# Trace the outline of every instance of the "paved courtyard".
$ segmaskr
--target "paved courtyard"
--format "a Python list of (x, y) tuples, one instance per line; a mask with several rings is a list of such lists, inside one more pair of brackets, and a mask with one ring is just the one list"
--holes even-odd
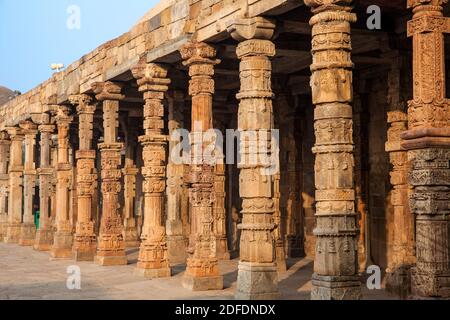
[[(50, 300), (54, 299), (73, 300), (90, 300), (94, 299), (111, 300), (160, 300), (233, 299), (236, 284), (238, 260), (221, 262), (220, 267), (224, 277), (225, 290), (221, 291), (201, 292), (191, 292), (183, 288), (181, 284), (182, 277), (185, 266), (181, 265), (174, 266), (174, 277), (167, 279), (145, 280), (133, 273), (137, 261), (138, 249), (129, 249), (128, 254), (130, 264), (126, 266), (108, 267), (101, 267), (89, 262), (76, 263), (70, 260), (58, 261), (50, 261), (48, 253), (37, 252), (28, 247), (21, 247), (17, 245), (0, 244), (0, 299), (15, 299)], [(288, 261), (289, 270), (280, 275), (279, 286), (283, 299), (298, 300), (309, 299), (311, 285), (312, 263), (311, 259), (298, 259)], [(77, 265), (81, 270), (81, 290), (67, 290), (66, 282), (70, 274), (67, 273), (67, 267)], [(370, 291), (365, 289), (363, 293), (365, 299), (395, 299), (383, 290)]]

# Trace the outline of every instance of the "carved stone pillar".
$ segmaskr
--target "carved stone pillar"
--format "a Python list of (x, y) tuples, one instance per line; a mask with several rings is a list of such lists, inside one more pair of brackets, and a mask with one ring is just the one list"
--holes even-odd
[(145, 134), (138, 138), (143, 147), (143, 163), (142, 173), (145, 179), (143, 184), (144, 200), (144, 222), (141, 235), (141, 244), (138, 261), (137, 272), (147, 278), (171, 277), (171, 272), (167, 252), (167, 245), (164, 218), (164, 194), (166, 187), (166, 156), (167, 136), (163, 134), (164, 124), (164, 95), (171, 81), (167, 77), (167, 69), (160, 65), (154, 64), (142, 64), (132, 70), (140, 91), (144, 96), (144, 128)]
[(10, 150), (9, 177), (9, 187), (8, 210), (8, 223), (6, 235), (4, 241), (5, 243), (14, 244), (18, 244), (19, 240), (22, 220), (23, 196), (23, 180), (22, 182), (23, 174), (23, 141), (25, 140), (23, 129), (16, 127), (8, 128), (7, 131), (10, 136), (11, 141)]
[(216, 240), (213, 228), (213, 210), (214, 196), (213, 192), (214, 182), (214, 165), (205, 160), (203, 153), (204, 149), (202, 138), (204, 133), (213, 127), (212, 97), (215, 85), (213, 78), (215, 65), (221, 62), (215, 59), (217, 50), (205, 43), (187, 43), (180, 51), (185, 65), (189, 67), (190, 82), (189, 87), (189, 93), (192, 97), (192, 113), (191, 136), (192, 154), (189, 178), (190, 188), (190, 205), (191, 233), (188, 251), (187, 267), (183, 280), (183, 286), (194, 291), (223, 290), (223, 278), (220, 274), (216, 250)]
[(398, 295), (405, 299), (411, 292), (411, 286), (410, 269), (415, 262), (414, 217), (409, 208), (409, 199), (410, 187), (408, 183), (408, 172), (410, 169), (410, 164), (407, 157), (407, 151), (401, 147), (401, 141), (400, 134), (407, 130), (408, 124), (406, 110), (406, 103), (402, 96), (406, 96), (410, 91), (404, 87), (401, 75), (403, 67), (410, 67), (405, 65), (402, 60), (404, 53), (392, 52), (394, 54), (391, 69), (388, 75), (388, 81), (389, 85), (388, 94), (388, 101), (390, 110), (387, 114), (387, 121), (389, 125), (385, 149), (389, 154), (391, 166), (390, 179), (392, 187), (390, 200), (393, 208), (392, 228), (393, 232), (387, 232), (392, 235), (392, 252), (391, 257), (388, 257), (388, 263), (386, 271), (386, 286), (387, 290)]
[[(213, 230), (216, 240), (216, 255), (219, 260), (230, 260), (230, 253), (228, 249), (228, 243), (226, 225), (226, 219), (225, 200), (226, 196), (225, 183), (226, 180), (225, 175), (225, 163), (224, 155), (217, 153), (220, 150), (216, 150), (217, 163), (216, 162), (214, 177), (214, 184), (213, 223)], [(220, 130), (225, 137), (225, 130), (221, 121), (214, 119), (214, 126), (215, 130)]]
[[(241, 88), (237, 98), (240, 102), (238, 116), (238, 129), (241, 135), (240, 148), (241, 161), (238, 165), (240, 169), (240, 195), (242, 199), (242, 224), (238, 227), (242, 230), (240, 244), (240, 257), (236, 298), (248, 300), (277, 299), (279, 295), (277, 284), (277, 267), (275, 259), (275, 242), (273, 232), (275, 228), (274, 219), (275, 206), (274, 199), (274, 174), (278, 174), (269, 168), (273, 163), (267, 164), (261, 157), (272, 159), (272, 142), (271, 131), (274, 127), (274, 120), (272, 103), (273, 95), (271, 82), (272, 72), (271, 58), (275, 56), (275, 44), (269, 40), (273, 35), (275, 27), (273, 22), (264, 18), (257, 17), (250, 19), (243, 19), (232, 22), (227, 29), (234, 39), (240, 41), (237, 50), (237, 55), (240, 60), (240, 72)], [(257, 144), (257, 151), (252, 149), (251, 144)], [(267, 149), (263, 150), (262, 142), (266, 144)], [(256, 161), (249, 160), (257, 155)]]
[(56, 232), (56, 191), (57, 177), (58, 155), (58, 135), (53, 133), (52, 138), (51, 149), (51, 167), (53, 168), (50, 182), (51, 188), (51, 208), (50, 210), (51, 222), (53, 234)]
[(304, 226), (301, 202), (302, 179), (300, 179), (301, 173), (301, 154), (302, 136), (301, 119), (297, 118), (295, 102), (286, 90), (281, 89), (281, 93), (276, 93), (276, 109), (279, 117), (280, 141), (280, 168), (281, 172), (280, 199), (282, 230), (285, 250), (288, 257), (300, 257), (304, 256), (304, 246), (303, 248), (304, 237), (303, 226)]
[(125, 165), (122, 171), (124, 178), (124, 207), (123, 211), (124, 227), (123, 235), (126, 247), (132, 248), (135, 247), (139, 247), (140, 245), (135, 214), (136, 188), (136, 181), (139, 170), (136, 166), (134, 160), (136, 153), (136, 147), (138, 140), (136, 132), (131, 123), (129, 123), (126, 134), (126, 142)]
[(51, 195), (52, 189), (51, 182), (54, 169), (51, 165), (51, 138), (55, 129), (54, 125), (50, 124), (50, 121), (44, 121), (38, 128), (40, 135), (40, 168), (38, 169), (39, 179), (40, 201), (40, 209), (39, 228), (36, 233), (36, 237), (34, 245), (34, 249), (40, 251), (50, 251), (53, 241), (53, 230), (51, 220)]
[(367, 123), (369, 123), (369, 114), (363, 104), (363, 100), (360, 94), (355, 94), (353, 105), (353, 130), (355, 166), (355, 183), (356, 211), (358, 215), (359, 227), (358, 252), (359, 273), (365, 273), (368, 266), (372, 265), (370, 241), (368, 207), (368, 179), (369, 173), (368, 169), (369, 165), (368, 156), (368, 134)]
[(87, 95), (70, 96), (71, 103), (76, 106), (79, 120), (78, 136), (79, 140), (79, 149), (76, 153), (76, 179), (77, 201), (77, 216), (76, 229), (72, 251), (73, 255), (75, 261), (93, 261), (96, 251), (96, 235), (94, 229), (94, 225), (92, 211), (92, 205), (94, 190), (97, 183), (97, 171), (95, 167), (96, 155), (96, 151), (92, 149), (93, 129), (93, 119), (96, 108), (96, 103), (92, 101), (91, 97)]
[(315, 171), (316, 197), (316, 212), (317, 226), (314, 233), (317, 238), (313, 280), (312, 300), (334, 300), (361, 299), (361, 285), (358, 273), (358, 223), (355, 209), (353, 123), (351, 102), (353, 98), (350, 23), (356, 22), (356, 15), (351, 12), (351, 0), (326, 2), (313, 0), (306, 0), (305, 4), (312, 7), (313, 16), (310, 22), (312, 29), (312, 45), (313, 63), (311, 67), (312, 75), (311, 81), (313, 102), (315, 106), (315, 128), (316, 144), (312, 151), (316, 154)]
[[(172, 157), (172, 153), (178, 143), (169, 139), (169, 159), (167, 167), (167, 218), (166, 225), (167, 235), (168, 255), (170, 263), (185, 263), (187, 257), (186, 248), (187, 240), (184, 234), (182, 217), (184, 172), (184, 164), (175, 164)], [(174, 132), (179, 129), (184, 129), (184, 110), (185, 106), (184, 101), (185, 97), (183, 91), (173, 91), (169, 99), (169, 119), (168, 123), (169, 133), (170, 138)]]
[(67, 259), (72, 257), (72, 246), (73, 238), (72, 231), (73, 227), (70, 221), (69, 212), (69, 189), (71, 184), (72, 174), (72, 167), (69, 161), (69, 133), (70, 125), (73, 119), (70, 115), (70, 109), (65, 106), (58, 106), (56, 117), (58, 140), (57, 155), (56, 178), (56, 187), (55, 202), (56, 218), (55, 216), (56, 231), (54, 235), (54, 242), (50, 252), (51, 258), (58, 259)]
[(449, 32), (449, 18), (443, 17), (442, 6), (447, 0), (408, 0), (408, 8), (412, 9), (414, 14), (412, 20), (408, 24), (408, 34), (413, 40), (413, 100), (409, 101), (408, 108), (408, 131), (401, 134), (402, 141), (402, 147), (408, 150), (408, 158), (411, 166), (409, 176), (409, 182), (412, 187), (412, 193), (410, 197), (410, 210), (415, 215), (416, 227), (416, 249), (417, 261), (416, 266), (412, 271), (412, 288), (413, 294), (426, 297), (450, 297), (450, 206), (450, 102), (446, 97), (445, 61), (443, 32)]
[(9, 136), (6, 132), (2, 131), (0, 134), (0, 242), (4, 242), (3, 241), (6, 235), (8, 220), (8, 210), (7, 206), (9, 193), (9, 180), (8, 169), (9, 157), (11, 141), (9, 140)]
[(98, 239), (97, 253), (94, 259), (95, 263), (103, 266), (120, 265), (124, 265), (128, 264), (123, 236), (123, 226), (120, 214), (119, 194), (121, 190), (121, 151), (124, 145), (117, 141), (118, 133), (118, 124), (119, 103), (124, 97), (121, 93), (122, 87), (118, 84), (111, 82), (97, 83), (92, 85), (97, 100), (103, 102), (103, 116), (104, 142), (98, 145), (101, 153), (101, 177), (102, 207), (102, 212), (100, 228)]
[(36, 227), (34, 221), (33, 210), (36, 180), (37, 171), (36, 170), (36, 166), (34, 162), (35, 156), (35, 151), (37, 128), (36, 124), (35, 124), (30, 121), (25, 121), (20, 124), (20, 127), (24, 130), (25, 138), (25, 155), (23, 184), (24, 198), (23, 202), (24, 206), (23, 211), (23, 220), (20, 233), (19, 241), (19, 245), (24, 246), (31, 246), (34, 244), (36, 232)]

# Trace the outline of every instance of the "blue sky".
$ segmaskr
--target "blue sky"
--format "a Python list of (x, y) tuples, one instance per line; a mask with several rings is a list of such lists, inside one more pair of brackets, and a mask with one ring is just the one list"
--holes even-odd
[[(157, 0), (0, 0), (0, 84), (14, 90), (19, 90), (24, 93), (52, 76), (51, 63), (62, 63), (66, 66), (105, 42), (118, 36), (127, 31), (149, 10), (160, 1)], [(68, 8), (74, 5), (80, 9), (80, 29), (67, 27), (67, 21), (77, 21), (72, 19), (74, 11), (68, 13)]]

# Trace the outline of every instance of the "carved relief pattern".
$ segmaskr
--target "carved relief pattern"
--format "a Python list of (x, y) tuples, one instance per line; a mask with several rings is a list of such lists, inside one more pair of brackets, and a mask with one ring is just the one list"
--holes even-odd
[(413, 9), (413, 17), (409, 24), (409, 34), (412, 38), (413, 44), (413, 76), (414, 90), (413, 100), (409, 102), (408, 111), (409, 130), (401, 134), (403, 141), (402, 146), (408, 150), (408, 157), (411, 167), (408, 181), (413, 188), (410, 198), (410, 209), (415, 214), (416, 228), (416, 251), (417, 261), (412, 273), (412, 286), (413, 294), (422, 296), (443, 297), (450, 297), (450, 245), (449, 241), (450, 191), (450, 134), (448, 129), (450, 124), (450, 104), (446, 96), (444, 43), (442, 21), (450, 21), (442, 16), (442, 5), (448, 1), (440, 0), (429, 0), (423, 1), (409, 0), (408, 7)]
[(69, 189), (72, 176), (72, 168), (69, 162), (69, 129), (74, 117), (70, 116), (70, 109), (66, 106), (58, 106), (55, 114), (55, 118), (57, 126), (57, 153), (55, 198), (55, 202), (56, 218), (55, 216), (56, 231), (54, 241), (52, 248), (51, 255), (56, 258), (66, 258), (71, 255), (73, 226), (69, 216)]
[[(123, 147), (122, 143), (117, 142), (118, 121), (119, 101), (124, 97), (121, 93), (122, 86), (112, 82), (94, 83), (93, 88), (97, 101), (102, 101), (103, 107), (103, 115), (104, 143), (98, 145), (101, 153), (101, 190), (103, 199), (102, 208), (102, 212), (97, 250), (97, 258), (117, 257), (122, 261), (121, 257), (125, 257), (125, 244), (122, 233), (123, 229), (122, 221), (119, 210), (120, 209), (119, 196), (121, 189), (121, 172), (120, 168), (121, 164), (121, 151)], [(80, 227), (80, 231), (85, 230), (91, 232), (91, 225), (87, 219)]]
[[(202, 154), (195, 158), (193, 154), (187, 182), (190, 184), (189, 197), (191, 208), (190, 216), (191, 224), (191, 232), (189, 243), (186, 275), (192, 277), (218, 277), (219, 275), (216, 241), (213, 224), (213, 205), (215, 201), (215, 195), (213, 191), (215, 178), (214, 167), (205, 163)], [(185, 65), (189, 67), (190, 82), (189, 87), (189, 93), (192, 97), (192, 123), (201, 122), (202, 128), (192, 128), (192, 135), (210, 129), (212, 125), (212, 95), (214, 91), (214, 66), (221, 62), (215, 59), (216, 51), (213, 47), (205, 43), (188, 43), (182, 47), (180, 51)], [(199, 150), (203, 150), (202, 145)]]
[(95, 165), (96, 152), (92, 149), (93, 127), (93, 118), (96, 108), (96, 103), (93, 102), (91, 97), (86, 95), (72, 96), (72, 101), (77, 107), (77, 111), (79, 119), (79, 149), (76, 153), (77, 165), (77, 204), (78, 216), (74, 240), (73, 251), (79, 253), (80, 255), (84, 254), (88, 256), (90, 260), (94, 255), (96, 248), (96, 238), (92, 216), (92, 199), (97, 183), (97, 172)]
[(316, 194), (316, 212), (317, 226), (314, 232), (317, 239), (313, 281), (312, 299), (359, 299), (361, 290), (358, 275), (358, 225), (355, 208), (353, 124), (351, 103), (353, 98), (350, 23), (356, 21), (356, 15), (349, 12), (351, 8), (335, 1), (307, 1), (306, 4), (313, 7), (313, 16), (310, 22), (312, 26), (312, 50), (313, 58), (311, 83), (313, 104), (315, 104), (315, 128), (316, 144), (312, 151), (316, 154), (315, 172)]
[(166, 158), (167, 136), (163, 134), (164, 124), (164, 114), (165, 112), (163, 103), (164, 95), (168, 88), (170, 81), (167, 77), (167, 71), (164, 67), (154, 64), (145, 64), (133, 70), (133, 73), (139, 86), (139, 91), (143, 93), (145, 102), (144, 109), (144, 126), (145, 135), (138, 138), (144, 148), (142, 154), (144, 163), (142, 169), (142, 174), (144, 177), (143, 187), (144, 197), (144, 223), (141, 238), (141, 244), (138, 262), (138, 269), (151, 270), (166, 270), (159, 275), (170, 276), (170, 270), (167, 252), (167, 247), (165, 225), (163, 221), (164, 217), (164, 194), (166, 187), (165, 176), (166, 178)]

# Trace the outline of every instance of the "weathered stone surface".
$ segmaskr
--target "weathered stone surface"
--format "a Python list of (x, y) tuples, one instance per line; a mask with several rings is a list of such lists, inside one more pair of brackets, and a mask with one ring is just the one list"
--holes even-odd
[[(317, 225), (314, 233), (317, 238), (313, 281), (312, 300), (344, 299), (359, 299), (361, 291), (358, 274), (358, 246), (357, 242), (358, 228), (355, 211), (354, 166), (352, 123), (352, 108), (350, 104), (353, 99), (350, 24), (356, 21), (356, 15), (349, 12), (348, 1), (341, 2), (331, 1), (334, 6), (327, 7), (322, 1), (306, 1), (307, 5), (313, 7), (313, 16), (310, 21), (312, 28), (312, 43), (313, 63), (311, 67), (312, 75), (311, 82), (313, 103), (315, 104), (315, 128), (316, 144), (312, 151), (316, 154), (315, 174), (316, 192), (316, 211)], [(329, 56), (335, 56), (334, 61), (328, 60)]]
[(419, 1), (413, 0), (408, 2), (408, 7), (412, 9), (414, 14), (412, 19), (408, 24), (408, 35), (412, 36), (413, 46), (413, 99), (408, 104), (408, 131), (401, 133), (402, 147), (408, 150), (408, 159), (410, 166), (408, 182), (412, 187), (412, 192), (410, 196), (410, 210), (415, 215), (416, 229), (416, 265), (412, 271), (412, 294), (424, 297), (450, 297), (450, 257), (449, 253), (450, 243), (449, 231), (450, 175), (450, 133), (448, 129), (450, 124), (450, 105), (446, 97), (446, 90), (444, 44), (443, 30), (436, 24), (426, 24), (428, 28), (421, 27), (423, 20), (439, 20), (442, 16), (442, 5), (448, 1), (440, 0)]
[[(275, 241), (273, 232), (275, 228), (274, 217), (275, 208), (273, 187), (274, 175), (269, 169), (274, 163), (265, 163), (260, 157), (254, 165), (248, 160), (251, 148), (242, 142), (240, 152), (242, 159), (247, 159), (248, 163), (240, 166), (240, 195), (243, 199), (242, 208), (243, 219), (240, 227), (242, 231), (240, 247), (240, 260), (236, 298), (252, 300), (261, 299), (274, 299), (278, 297), (277, 280), (277, 271), (275, 257)], [(272, 102), (273, 94), (271, 86), (272, 67), (271, 59), (275, 54), (275, 45), (270, 40), (273, 34), (275, 26), (273, 22), (264, 18), (258, 18), (237, 20), (229, 25), (228, 29), (232, 37), (240, 41), (236, 52), (240, 62), (241, 89), (237, 97), (240, 101), (239, 109), (238, 128), (241, 133), (255, 131), (259, 135), (267, 135), (267, 146), (272, 146), (273, 141), (270, 130), (274, 128)], [(263, 152), (269, 159), (273, 159), (271, 147), (264, 151), (258, 149), (258, 154)]]
[[(203, 153), (205, 147), (202, 141), (191, 141), (191, 149), (199, 151), (191, 153), (191, 162), (189, 175), (190, 191), (189, 189), (191, 229), (188, 251), (187, 268), (184, 275), (183, 286), (192, 290), (223, 290), (223, 279), (219, 272), (216, 245), (216, 239), (213, 228), (214, 181), (215, 177), (213, 165), (209, 164)], [(205, 43), (187, 43), (180, 51), (185, 65), (189, 67), (190, 80), (189, 85), (189, 93), (192, 97), (191, 116), (191, 137), (200, 136), (213, 126), (213, 98), (215, 83), (212, 77), (214, 73), (214, 66), (221, 62), (216, 59), (216, 49)]]
[(142, 171), (145, 180), (143, 184), (144, 202), (144, 223), (141, 236), (141, 243), (137, 268), (146, 278), (165, 277), (171, 277), (171, 271), (168, 258), (165, 224), (163, 222), (164, 212), (164, 193), (166, 189), (166, 154), (167, 136), (163, 135), (164, 123), (163, 119), (165, 112), (162, 101), (170, 83), (170, 79), (167, 78), (167, 69), (160, 65), (154, 64), (142, 64), (133, 70), (133, 75), (137, 80), (139, 91), (143, 93), (145, 102), (144, 111), (144, 135), (138, 138), (143, 148), (143, 157), (144, 165)]
[(70, 109), (64, 106), (60, 106), (56, 112), (56, 120), (58, 136), (56, 179), (56, 191), (55, 200), (56, 218), (55, 216), (56, 230), (53, 245), (50, 252), (51, 258), (58, 259), (69, 259), (72, 255), (72, 247), (73, 237), (72, 233), (73, 227), (69, 219), (69, 189), (72, 177), (72, 169), (69, 160), (69, 127), (73, 119), (70, 115)]
[[(121, 94), (122, 86), (112, 82), (106, 82), (102, 83), (95, 83), (92, 88), (96, 94), (96, 99), (103, 102), (103, 118), (104, 142), (98, 145), (101, 153), (101, 187), (103, 199), (102, 208), (102, 214), (96, 254), (94, 262), (102, 266), (121, 265), (126, 265), (127, 261), (123, 236), (123, 225), (119, 210), (120, 205), (119, 200), (119, 194), (121, 190), (121, 185), (120, 181), (121, 175), (120, 167), (121, 163), (121, 151), (124, 144), (117, 142), (119, 102), (125, 97)], [(90, 234), (92, 234), (92, 229), (88, 229)]]

